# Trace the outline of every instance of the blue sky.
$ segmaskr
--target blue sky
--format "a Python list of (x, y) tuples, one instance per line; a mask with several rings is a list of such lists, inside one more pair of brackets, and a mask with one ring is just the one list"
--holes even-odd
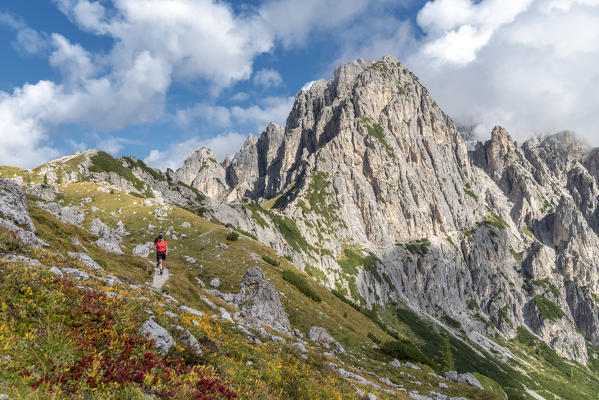
[(269, 121), (284, 124), (296, 92), (313, 80), (330, 78), (335, 65), (357, 58), (376, 59), (390, 53), (408, 65), (457, 123), (470, 126), (484, 139), (495, 124), (504, 125), (517, 139), (571, 128), (596, 144), (599, 79), (599, 0), (436, 0), (432, 1), (388, 0), (269, 0), (259, 1), (161, 0), (4, 0), (0, 5), (0, 137), (5, 144), (0, 149), (0, 164), (32, 167), (53, 158), (87, 148), (97, 147), (116, 155), (133, 155), (159, 168), (180, 166), (185, 156), (201, 145), (212, 148), (220, 159), (235, 153), (250, 132), (257, 136)]

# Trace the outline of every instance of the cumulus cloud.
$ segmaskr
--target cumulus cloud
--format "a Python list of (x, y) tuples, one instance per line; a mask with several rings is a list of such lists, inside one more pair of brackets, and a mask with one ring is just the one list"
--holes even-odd
[(234, 125), (246, 127), (253, 130), (260, 130), (266, 127), (269, 122), (284, 124), (293, 104), (294, 97), (267, 97), (259, 101), (259, 104), (246, 107), (236, 106), (230, 107), (216, 106), (204, 103), (197, 104), (189, 108), (177, 111), (175, 117), (177, 122), (184, 126), (189, 126), (199, 118), (217, 127), (230, 127)]
[[(599, 74), (595, 71), (599, 58), (599, 1), (591, 0), (582, 1), (548, 0), (504, 2), (485, 0), (476, 4), (464, 4), (457, 16), (454, 10), (444, 12), (442, 6), (449, 2), (462, 3), (456, 0), (437, 0), (427, 4), (418, 15), (418, 21), (429, 34), (420, 49), (407, 57), (408, 64), (429, 88), (441, 106), (459, 123), (475, 125), (477, 134), (487, 136), (495, 124), (505, 125), (518, 139), (524, 139), (532, 134), (549, 133), (565, 129), (574, 130), (584, 135), (595, 144), (599, 144), (595, 111), (599, 106), (599, 98), (591, 94), (599, 90)], [(456, 38), (455, 46), (449, 43), (452, 32), (457, 34), (465, 27), (472, 27), (479, 42)]]
[[(60, 70), (63, 76), (63, 82), (42, 81), (15, 89), (12, 93), (0, 92), (4, 131), (23, 138), (27, 144), (20, 155), (18, 146), (1, 158), (0, 162), (26, 166), (36, 163), (32, 154), (44, 154), (48, 149), (41, 144), (47, 141), (50, 129), (62, 124), (83, 124), (97, 130), (109, 131), (132, 125), (152, 122), (163, 117), (168, 89), (172, 83), (200, 80), (208, 84), (213, 95), (236, 81), (251, 78), (253, 58), (271, 49), (273, 44), (271, 34), (265, 27), (257, 13), (236, 14), (227, 4), (208, 0), (114, 0), (109, 8), (104, 3), (85, 0), (57, 0), (60, 9), (83, 30), (114, 39), (114, 46), (106, 55), (96, 56), (59, 34), (51, 34), (47, 43), (50, 50), (50, 65)], [(18, 31), (18, 37), (33, 37), (32, 30), (23, 23), (5, 14), (0, 14), (0, 23), (8, 24)], [(33, 40), (18, 39), (27, 51), (34, 51)]]
[(264, 87), (264, 88), (280, 86), (283, 82), (283, 80), (278, 72), (272, 69), (261, 69), (254, 74), (253, 80), (255, 85)]
[(28, 26), (28, 25), (18, 18), (5, 12), (0, 12), (0, 25), (4, 25), (10, 27), (17, 32), (16, 39), (13, 43), (13, 47), (19, 51), (31, 54), (37, 53), (43, 51), (46, 47), (46, 41), (44, 36), (37, 31)]
[(381, 15), (375, 23), (356, 23), (344, 33), (341, 54), (332, 65), (357, 58), (377, 59), (386, 54), (394, 54), (415, 73), (428, 88), (439, 104), (460, 125), (475, 126), (475, 132), (482, 137), (488, 137), (494, 125), (502, 124), (518, 139), (522, 140), (534, 134), (542, 134), (568, 129), (578, 132), (595, 144), (599, 144), (596, 113), (599, 106), (599, 98), (593, 94), (599, 91), (599, 74), (595, 71), (599, 58), (599, 0), (526, 0), (509, 2), (494, 0), (471, 1), (467, 0), (434, 0), (425, 4), (418, 14), (415, 23), (388, 15)]
[(221, 161), (227, 156), (232, 157), (245, 141), (248, 135), (244, 135), (234, 132), (229, 132), (209, 138), (203, 138), (199, 136), (195, 136), (186, 140), (170, 144), (165, 150), (152, 149), (144, 161), (149, 165), (153, 167), (163, 169), (170, 168), (174, 170), (182, 166), (184, 161), (187, 156), (200, 147), (205, 147), (211, 149), (215, 154), (218, 160)]

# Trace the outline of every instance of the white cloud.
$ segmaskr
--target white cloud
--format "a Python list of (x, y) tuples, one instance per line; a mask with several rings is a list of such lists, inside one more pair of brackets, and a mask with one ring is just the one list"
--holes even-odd
[(300, 90), (305, 91), (309, 91), (312, 86), (316, 81), (317, 80), (312, 80), (314, 81), (310, 81), (304, 84)]
[(351, 21), (357, 16), (367, 11), (368, 8), (379, 7), (388, 1), (373, 2), (366, 0), (305, 0), (301, 1), (291, 0), (273, 0), (265, 2), (260, 9), (260, 13), (276, 36), (286, 47), (297, 45), (304, 45), (311, 36), (326, 31), (338, 29)]
[(26, 25), (23, 21), (7, 13), (0, 12), (0, 25), (5, 25), (15, 30), (17, 33), (16, 41), (13, 43), (13, 47), (19, 51), (32, 54), (40, 52), (46, 48), (46, 42), (44, 36), (35, 30)]
[(280, 86), (283, 82), (283, 80), (278, 72), (272, 69), (261, 69), (254, 74), (253, 80), (255, 85), (264, 87), (264, 88)]
[[(599, 92), (599, 76), (595, 70), (599, 59), (599, 1), (570, 1), (538, 0), (531, 4), (527, 2), (501, 2), (502, 6), (511, 5), (497, 15), (491, 11), (501, 8), (495, 0), (485, 0), (475, 5), (470, 5), (466, 17), (448, 17), (443, 15), (422, 17), (424, 8), (418, 19), (435, 35), (426, 38), (420, 50), (407, 57), (408, 64), (429, 88), (441, 106), (458, 122), (479, 124), (477, 133), (486, 132), (486, 137), (495, 124), (505, 125), (516, 138), (523, 139), (535, 133), (549, 133), (564, 129), (574, 130), (584, 135), (595, 144), (599, 144), (596, 115), (599, 99), (593, 93)], [(492, 31), (481, 43), (468, 43), (464, 38), (462, 52), (456, 50), (448, 40), (443, 47), (443, 38), (465, 26), (476, 26), (479, 31)], [(438, 46), (439, 51), (427, 52), (431, 45)], [(432, 5), (446, 2), (437, 0)]]
[(487, 44), (493, 35), (502, 25), (510, 23), (521, 13), (527, 10), (533, 0), (484, 0), (478, 3), (473, 3), (469, 0), (435, 0), (427, 3), (419, 12), (417, 18), (418, 24), (428, 35), (429, 42), (423, 45), (422, 51), (428, 56), (442, 62), (449, 62), (462, 64), (472, 62), (476, 57), (476, 53)]
[(249, 99), (249, 95), (245, 92), (239, 92), (235, 94), (229, 99), (232, 101), (240, 102), (245, 101), (248, 99)]
[(197, 104), (189, 108), (177, 111), (175, 117), (177, 122), (184, 126), (190, 126), (196, 119), (200, 118), (213, 125), (219, 127), (230, 127), (234, 125), (243, 126), (250, 129), (259, 130), (264, 129), (269, 122), (285, 125), (284, 124), (294, 102), (294, 97), (266, 97), (260, 101), (258, 105), (252, 105), (248, 107), (233, 106), (229, 108), (221, 106), (216, 106), (203, 103)]
[(235, 132), (231, 132), (208, 138), (202, 138), (198, 136), (180, 142), (172, 143), (164, 150), (153, 149), (144, 160), (148, 165), (165, 170), (167, 167), (175, 170), (182, 166), (184, 161), (187, 156), (200, 147), (205, 147), (211, 149), (215, 154), (218, 160), (221, 161), (227, 156), (231, 157), (236, 153), (247, 138), (247, 135), (243, 135)]
[(476, 132), (487, 137), (495, 124), (502, 124), (519, 140), (537, 133), (549, 133), (564, 129), (576, 130), (595, 144), (599, 144), (599, 135), (596, 111), (599, 107), (599, 77), (596, 66), (599, 62), (599, 0), (559, 0), (509, 1), (485, 0), (474, 2), (467, 0), (437, 0), (428, 2), (418, 14), (419, 27), (412, 26), (410, 22), (397, 20), (390, 16), (381, 16), (375, 21), (354, 24), (343, 35), (341, 55), (335, 63), (358, 58), (379, 59), (386, 54), (394, 54), (416, 74), (429, 89), (441, 107), (459, 124), (478, 125)]
[[(113, 130), (132, 125), (153, 122), (163, 117), (167, 92), (173, 81), (184, 82), (198, 80), (208, 83), (213, 95), (237, 80), (250, 79), (254, 57), (272, 49), (272, 37), (256, 13), (236, 14), (227, 4), (208, 0), (114, 0), (110, 9), (105, 9), (102, 2), (91, 2), (87, 0), (57, 0), (60, 9), (81, 28), (95, 34), (100, 34), (114, 39), (114, 47), (106, 54), (101, 56), (92, 54), (79, 45), (58, 34), (52, 34), (47, 44), (51, 52), (49, 62), (64, 75), (61, 83), (45, 81), (15, 89), (12, 93), (0, 92), (0, 107), (3, 113), (3, 131), (22, 138), (29, 138), (26, 146), (17, 146), (4, 156), (0, 153), (0, 163), (10, 163), (14, 165), (29, 165), (34, 162), (32, 154), (44, 154), (48, 150), (44, 145), (52, 128), (64, 124), (83, 124), (97, 130)], [(41, 36), (21, 22), (5, 14), (0, 14), (0, 23), (8, 24), (18, 31), (18, 40), (26, 51), (35, 51), (35, 34)]]

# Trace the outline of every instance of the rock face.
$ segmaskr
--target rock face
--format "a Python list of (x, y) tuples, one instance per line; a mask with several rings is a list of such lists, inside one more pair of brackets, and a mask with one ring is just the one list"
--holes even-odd
[(243, 315), (253, 318), (259, 322), (266, 325), (275, 330), (284, 333), (289, 333), (291, 328), (288, 317), (281, 304), (278, 293), (273, 284), (267, 281), (262, 271), (258, 267), (253, 267), (248, 270), (242, 279), (239, 292), (234, 299), (234, 303), (238, 305)]
[[(400, 300), (419, 313), (439, 318), (448, 315), (462, 323), (462, 329), (486, 335), (498, 332), (512, 339), (523, 324), (553, 347), (560, 355), (585, 363), (587, 359), (585, 339), (597, 345), (599, 321), (593, 311), (599, 291), (599, 153), (567, 131), (518, 145), (504, 128), (496, 127), (487, 143), (467, 143), (452, 121), (437, 105), (415, 76), (391, 56), (376, 62), (358, 60), (339, 66), (330, 81), (318, 81), (308, 90), (299, 92), (284, 128), (271, 124), (258, 138), (250, 137), (231, 161), (209, 164), (210, 153), (201, 149), (177, 172), (188, 184), (205, 189), (213, 204), (212, 217), (251, 233), (283, 255), (290, 255), (296, 265), (308, 264), (320, 270), (322, 283), (345, 292), (353, 301), (369, 308)], [(353, 270), (341, 266), (350, 256), (363, 261)], [(270, 199), (268, 211), (253, 203)]]
[[(594, 149), (567, 131), (517, 144), (503, 127), (493, 129), (490, 140), (474, 144), (437, 105), (425, 87), (398, 60), (388, 56), (379, 61), (358, 60), (339, 66), (330, 81), (319, 81), (297, 94), (284, 128), (271, 123), (258, 137), (250, 137), (233, 159), (219, 164), (211, 151), (201, 148), (191, 154), (180, 169), (163, 174), (132, 158), (120, 159), (157, 199), (144, 201), (148, 205), (177, 204), (192, 207), (206, 206), (209, 217), (255, 235), (257, 239), (306, 270), (323, 283), (368, 310), (402, 303), (426, 318), (443, 319), (448, 316), (459, 322), (469, 337), (499, 334), (511, 340), (524, 326), (550, 345), (558, 354), (585, 364), (588, 360), (586, 340), (599, 346), (599, 317), (596, 312), (599, 295), (599, 149)], [(249, 269), (235, 298), (244, 314), (283, 332), (289, 331), (289, 322), (275, 290), (259, 270)], [(77, 171), (65, 171), (65, 179), (87, 179), (105, 182), (121, 190), (141, 190), (123, 176), (91, 172), (94, 157), (99, 151), (81, 153)], [(40, 168), (54, 182), (59, 165), (75, 160), (68, 157)]]

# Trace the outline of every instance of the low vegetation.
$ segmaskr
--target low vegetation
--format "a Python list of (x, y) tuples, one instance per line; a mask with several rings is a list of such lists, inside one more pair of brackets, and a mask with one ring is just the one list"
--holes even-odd
[(566, 316), (563, 310), (554, 303), (546, 298), (539, 295), (536, 295), (534, 298), (535, 303), (538, 310), (543, 319), (547, 320), (552, 321), (559, 319)]
[(237, 241), (239, 238), (239, 233), (235, 231), (230, 231), (225, 235), (226, 240), (231, 241)]
[(129, 181), (139, 191), (143, 191), (146, 186), (146, 184), (134, 176), (131, 169), (127, 168), (107, 153), (99, 150), (98, 153), (91, 157), (92, 164), (89, 168), (90, 171), (99, 173), (104, 172), (108, 173), (113, 172)]
[(280, 265), (280, 261), (274, 259), (266, 255), (261, 256), (262, 260), (271, 265), (276, 267)]
[(407, 244), (406, 245), (406, 249), (412, 254), (417, 254), (421, 256), (422, 256), (426, 255), (429, 251), (431, 244), (430, 240), (427, 238), (423, 238), (418, 240), (412, 241)]
[(320, 303), (322, 300), (320, 296), (315, 292), (305, 278), (300, 275), (299, 273), (289, 269), (285, 269), (282, 274), (283, 279), (290, 283), (294, 286), (302, 293), (316, 302)]

